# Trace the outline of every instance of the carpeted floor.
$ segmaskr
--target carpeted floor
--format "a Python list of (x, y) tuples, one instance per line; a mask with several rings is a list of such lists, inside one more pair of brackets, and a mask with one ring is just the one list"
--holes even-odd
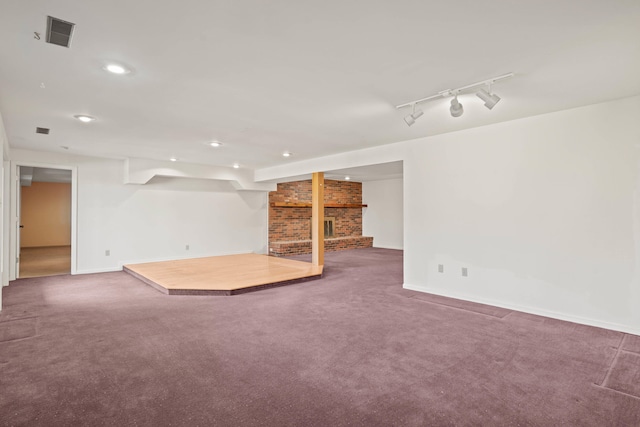
[(0, 425), (49, 426), (67, 425), (212, 426), (504, 426), (640, 426), (640, 337), (404, 290), (402, 286), (402, 251), (363, 249), (326, 254), (325, 279), (231, 297), (166, 296), (123, 272), (78, 276), (61, 276), (18, 280), (3, 290), (4, 309), (0, 314)]

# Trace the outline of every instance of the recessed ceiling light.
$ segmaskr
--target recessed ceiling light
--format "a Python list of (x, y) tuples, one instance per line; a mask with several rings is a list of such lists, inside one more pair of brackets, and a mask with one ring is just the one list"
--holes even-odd
[(177, 158), (173, 157), (169, 159), (170, 161), (175, 162), (178, 160)]
[(218, 147), (222, 146), (222, 143), (218, 141), (212, 141), (209, 145), (213, 147)]
[(86, 115), (74, 115), (74, 119), (75, 118), (85, 123), (87, 123), (96, 120), (94, 117)]
[(241, 167), (240, 166), (238, 163), (234, 163), (233, 166), (233, 168), (237, 169)]
[(285, 157), (289, 157), (293, 154), (292, 153), (287, 151), (282, 154)]
[(130, 70), (123, 66), (118, 64), (112, 63), (108, 63), (104, 68), (105, 70), (110, 72), (114, 74), (122, 75), (127, 74), (131, 71)]

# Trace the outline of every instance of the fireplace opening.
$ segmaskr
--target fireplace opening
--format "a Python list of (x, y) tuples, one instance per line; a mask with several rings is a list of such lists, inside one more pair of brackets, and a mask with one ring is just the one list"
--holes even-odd
[[(324, 220), (324, 238), (331, 238), (335, 237), (335, 217), (325, 217)], [(311, 236), (309, 237), (312, 238)], [(311, 230), (310, 233), (311, 234)]]
[(330, 238), (334, 237), (334, 233), (335, 217), (328, 217), (324, 219), (324, 237), (326, 238)]

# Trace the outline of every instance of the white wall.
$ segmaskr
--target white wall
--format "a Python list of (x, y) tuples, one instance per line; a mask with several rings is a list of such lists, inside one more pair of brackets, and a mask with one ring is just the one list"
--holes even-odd
[(363, 210), (363, 236), (374, 236), (373, 246), (378, 248), (399, 249), (403, 249), (403, 179), (388, 179), (386, 180), (368, 181), (362, 183), (363, 203), (369, 206)]
[[(640, 159), (640, 97), (626, 99), (429, 138), (413, 145), (413, 155), (405, 160), (405, 285), (411, 288), (485, 302), (583, 322), (640, 332), (640, 204), (639, 166)], [(461, 277), (461, 267), (469, 268), (469, 277)], [(438, 264), (444, 264), (445, 273), (438, 273)]]
[[(640, 96), (625, 99), (381, 147), (292, 164), (288, 170), (282, 167), (256, 171), (256, 177), (268, 179), (320, 170), (329, 164), (340, 164), (341, 168), (399, 160), (404, 160), (404, 282), (408, 288), (492, 304), (579, 322), (640, 334), (640, 133)], [(468, 267), (469, 277), (461, 277), (461, 267)], [(444, 264), (445, 273), (438, 273), (438, 264)]]
[(8, 187), (8, 167), (9, 147), (2, 117), (0, 114), (0, 145), (2, 152), (2, 162), (0, 165), (0, 312), (2, 309), (2, 288), (8, 285), (9, 280), (8, 261), (9, 246), (7, 237), (9, 208), (5, 200), (6, 190)]
[[(267, 243), (267, 192), (236, 191), (228, 181), (155, 177), (146, 185), (123, 184), (124, 161), (19, 150), (11, 150), (12, 161), (77, 167), (78, 184), (77, 195), (77, 272), (82, 273), (118, 270), (123, 263), (138, 262), (249, 252), (266, 253)], [(106, 250), (110, 250), (110, 256), (105, 255)]]

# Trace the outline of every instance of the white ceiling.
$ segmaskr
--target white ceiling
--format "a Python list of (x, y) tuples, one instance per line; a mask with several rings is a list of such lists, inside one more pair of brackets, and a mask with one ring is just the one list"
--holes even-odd
[[(136, 157), (164, 160), (174, 156), (185, 162), (230, 166), (235, 161), (248, 168), (257, 168), (421, 137), (611, 100), (640, 93), (640, 0), (560, 0), (512, 1), (357, 0), (343, 1), (244, 0), (122, 1), (38, 0), (20, 1), (2, 0), (0, 19), (0, 108), (11, 147), (119, 158)], [(448, 99), (424, 104), (425, 115), (409, 128), (402, 119), (410, 111), (394, 109), (396, 105), (509, 72), (517, 75), (493, 87), (503, 100), (490, 112), (472, 93), (460, 96), (466, 114), (455, 119), (448, 114)], [(45, 35), (47, 14), (77, 24), (69, 49), (35, 40), (34, 31)], [(135, 71), (125, 76), (112, 75), (101, 69), (107, 61), (119, 61)], [(86, 125), (72, 118), (77, 114), (95, 115), (96, 121)], [(50, 136), (35, 134), (36, 126), (51, 128)], [(214, 150), (206, 144), (216, 138), (225, 146)], [(286, 150), (295, 153), (290, 159), (280, 156)]]

